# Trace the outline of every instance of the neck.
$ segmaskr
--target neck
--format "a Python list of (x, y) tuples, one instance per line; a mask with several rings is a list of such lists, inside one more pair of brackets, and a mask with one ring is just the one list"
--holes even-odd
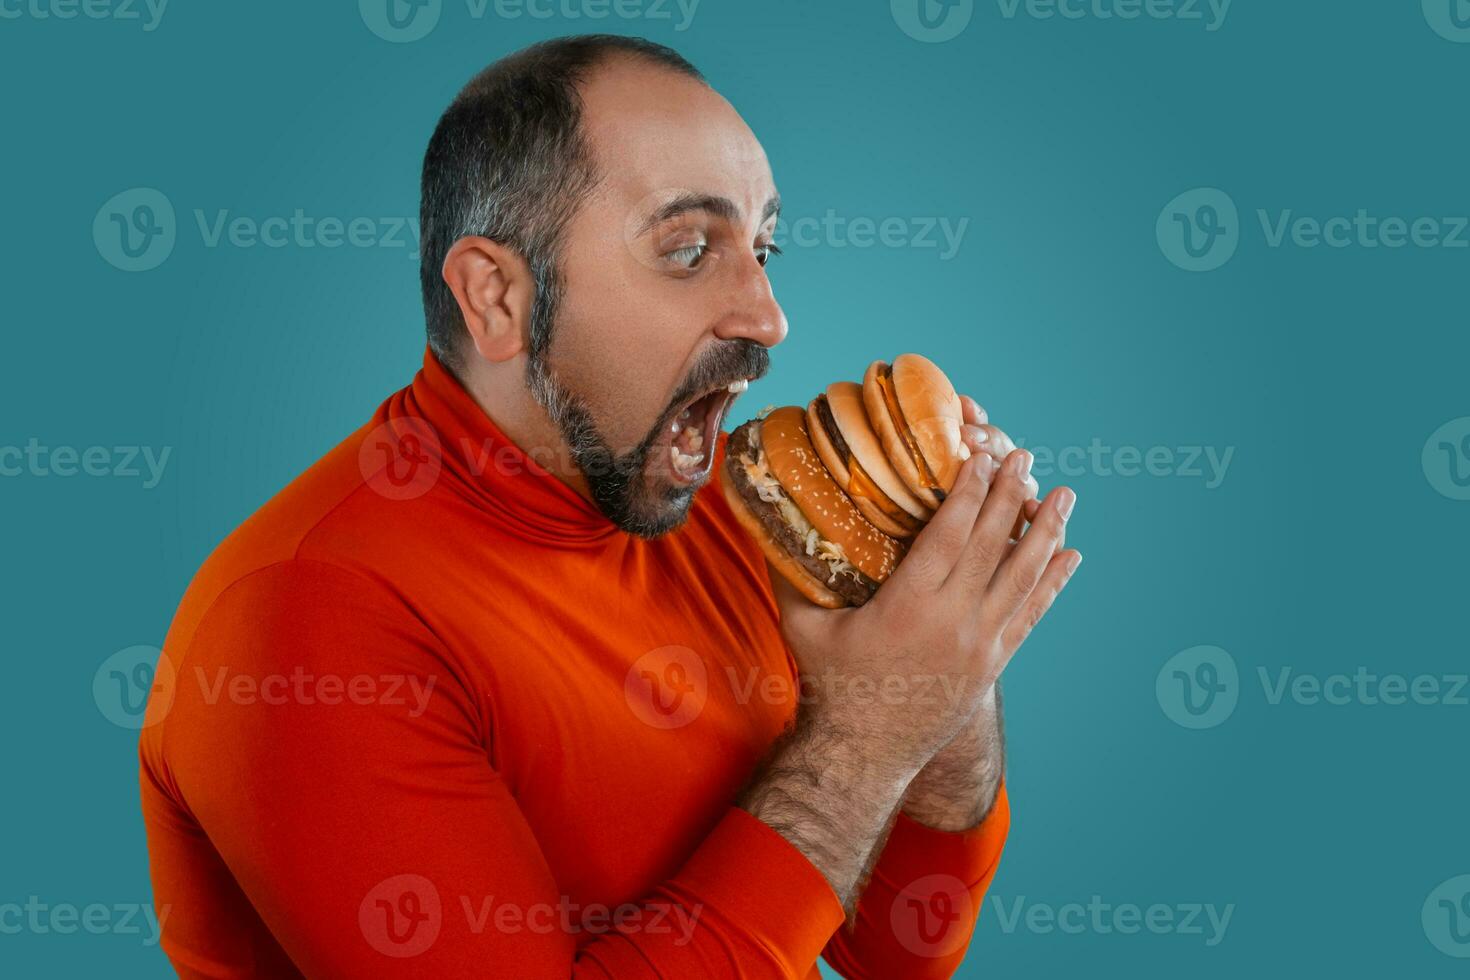
[(593, 499), (584, 475), (572, 462), (570, 452), (559, 430), (543, 408), (531, 395), (525, 382), (525, 359), (523, 354), (508, 361), (492, 364), (476, 357), (460, 371), (454, 372), (471, 397), (501, 431), (537, 463), (589, 502)]

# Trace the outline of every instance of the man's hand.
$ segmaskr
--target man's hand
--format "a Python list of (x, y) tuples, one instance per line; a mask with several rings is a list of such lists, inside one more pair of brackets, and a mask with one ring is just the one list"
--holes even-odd
[[(962, 415), (961, 433), (963, 442), (973, 454), (982, 453), (990, 457), (997, 469), (1007, 456), (1017, 448), (1012, 439), (1002, 430), (990, 423), (987, 411), (968, 395), (961, 395)], [(1023, 519), (1028, 522), (1034, 519), (1035, 514), (1040, 505), (1038, 483), (1033, 474), (1028, 481), (1029, 496), (1023, 507)], [(1023, 529), (1019, 522), (1011, 536), (1018, 539)]]
[[(922, 824), (946, 831), (962, 831), (980, 823), (993, 806), (1004, 770), (1003, 714), (998, 684), (962, 731), (929, 761), (912, 782), (905, 797), (904, 812)], [(963, 411), (962, 439), (973, 454), (984, 454), (993, 459), (996, 467), (1016, 446), (1006, 433), (989, 423), (987, 412), (970, 396), (961, 396)], [(1028, 488), (1031, 495), (1023, 506), (1023, 520), (1033, 520), (1041, 503), (1036, 498), (1038, 487), (1033, 476)], [(1018, 521), (1011, 537), (1018, 539), (1024, 529)], [(1064, 544), (1065, 534), (1059, 537), (1058, 549)]]
[(741, 796), (740, 805), (788, 838), (822, 870), (843, 902), (850, 905), (867, 861), (914, 776), (973, 719), (1015, 651), (1064, 586), (1078, 553), (1058, 550), (1075, 495), (1067, 488), (1057, 488), (1035, 512), (1035, 519), (1016, 545), (1011, 534), (1031, 496), (1030, 453), (1019, 450), (1010, 453), (992, 482), (984, 452), (965, 462), (951, 493), (875, 597), (860, 608), (829, 610), (812, 605), (776, 573), (771, 578), (781, 610), (783, 632), (803, 675), (815, 681), (819, 695), (801, 706), (795, 734), (777, 751), (767, 771)]

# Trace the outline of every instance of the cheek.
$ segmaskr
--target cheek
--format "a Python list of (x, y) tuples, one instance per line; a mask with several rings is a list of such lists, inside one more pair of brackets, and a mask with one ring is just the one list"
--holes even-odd
[(562, 381), (586, 401), (604, 438), (621, 454), (637, 445), (665, 411), (676, 387), (682, 382), (687, 354), (676, 351), (659, 337), (639, 328), (629, 319), (614, 313), (612, 303), (599, 310), (584, 310), (573, 318), (570, 309), (555, 331), (551, 361)]
[(565, 287), (553, 345), (570, 383), (575, 369), (577, 389), (588, 401), (606, 438), (620, 448), (629, 448), (645, 437), (685, 378), (699, 344), (703, 320), (698, 304), (699, 292), (688, 282), (671, 279), (647, 267), (624, 244), (611, 224), (598, 235), (584, 228), (569, 244), (563, 267)]

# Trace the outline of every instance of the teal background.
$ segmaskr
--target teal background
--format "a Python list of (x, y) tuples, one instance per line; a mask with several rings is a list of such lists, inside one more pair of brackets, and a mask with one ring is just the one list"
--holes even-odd
[[(1237, 0), (1217, 31), (1183, 20), (1007, 17), (995, 0), (974, 3), (971, 22), (951, 41), (924, 44), (901, 31), (887, 2), (705, 0), (684, 32), (668, 20), (470, 17), (462, 0), (445, 0), (441, 22), (421, 40), (397, 45), (372, 34), (352, 2), (213, 4), (173, 0), (154, 31), (123, 20), (0, 19), (4, 143), (0, 445), (172, 447), (163, 480), (25, 474), (0, 478), (7, 678), (0, 700), (7, 789), (0, 811), (0, 902), (147, 902), (147, 861), (137, 799), (136, 733), (107, 721), (92, 695), (93, 673), (116, 650), (160, 642), (188, 578), (221, 537), (412, 378), (424, 345), (411, 238), (396, 248), (205, 248), (192, 215), (416, 216), (419, 158), (438, 113), (474, 70), (536, 38), (592, 30), (642, 34), (677, 47), (737, 106), (765, 145), (789, 216), (970, 220), (958, 254), (828, 239), (788, 250), (771, 272), (793, 328), (767, 376), (740, 401), (732, 425), (766, 404), (805, 401), (819, 385), (908, 348), (929, 354), (1027, 446), (1234, 447), (1224, 481), (1088, 471), (1066, 479), (1080, 497), (1069, 537), (1087, 556), (1078, 578), (1005, 675), (1014, 829), (991, 896), (1006, 905), (1234, 903), (1223, 942), (1203, 936), (1007, 930), (989, 899), (961, 976), (1234, 976), (1305, 971), (1340, 977), (1464, 977), (1467, 963), (1435, 948), (1420, 916), (1430, 892), (1469, 869), (1466, 705), (1271, 704), (1256, 672), (1465, 674), (1465, 546), (1470, 504), (1437, 492), (1420, 457), (1431, 432), (1469, 414), (1468, 248), (1270, 248), (1255, 213), (1452, 217), (1470, 214), (1464, 105), (1470, 48), (1435, 33), (1419, 3)], [(134, 935), (0, 934), (0, 972), (10, 975), (168, 976), (166, 959)], [(1154, 229), (1166, 202), (1199, 186), (1223, 189), (1240, 209), (1238, 252), (1215, 272), (1187, 273), (1166, 259)], [(100, 256), (91, 229), (104, 201), (135, 186), (160, 189), (178, 213), (175, 250), (152, 271), (122, 272)], [(1238, 707), (1218, 726), (1193, 731), (1170, 721), (1154, 691), (1164, 661), (1199, 644), (1224, 648), (1239, 668)]]

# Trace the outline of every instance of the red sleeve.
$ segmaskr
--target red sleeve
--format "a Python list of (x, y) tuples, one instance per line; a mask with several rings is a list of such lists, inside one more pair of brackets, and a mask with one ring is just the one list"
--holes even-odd
[[(827, 881), (794, 847), (760, 821), (732, 807), (676, 874), (650, 890), (641, 904), (675, 925), (667, 930), (613, 928), (579, 950), (569, 931), (529, 917), (520, 929), (499, 928), (478, 903), (529, 910), (558, 908), (559, 888), (515, 800), (488, 760), (482, 704), (457, 664), (387, 587), (358, 573), (318, 561), (292, 560), (256, 572), (227, 589), (205, 615), (177, 669), (185, 674), (164, 730), (165, 784), (197, 820), (237, 885), (300, 971), (314, 977), (458, 977), (463, 976), (667, 978), (805, 977), (844, 915)], [(310, 676), (434, 678), (432, 696), (403, 704), (325, 703), (287, 696), (270, 705), (207, 692), (222, 677), (290, 674), (298, 668)], [(190, 920), (189, 891), (200, 886), (163, 862), (154, 866), (155, 902), (171, 909), (163, 944), (177, 963), (191, 951), (170, 948), (169, 931), (182, 943), (215, 934), (223, 946), (236, 923)]]
[(1003, 781), (991, 811), (980, 825), (958, 834), (929, 828), (900, 813), (859, 902), (854, 927), (840, 929), (823, 952), (823, 959), (848, 980), (927, 978), (947, 978), (953, 975), (964, 958), (986, 892), (996, 872), (1009, 828), (1010, 811)]

